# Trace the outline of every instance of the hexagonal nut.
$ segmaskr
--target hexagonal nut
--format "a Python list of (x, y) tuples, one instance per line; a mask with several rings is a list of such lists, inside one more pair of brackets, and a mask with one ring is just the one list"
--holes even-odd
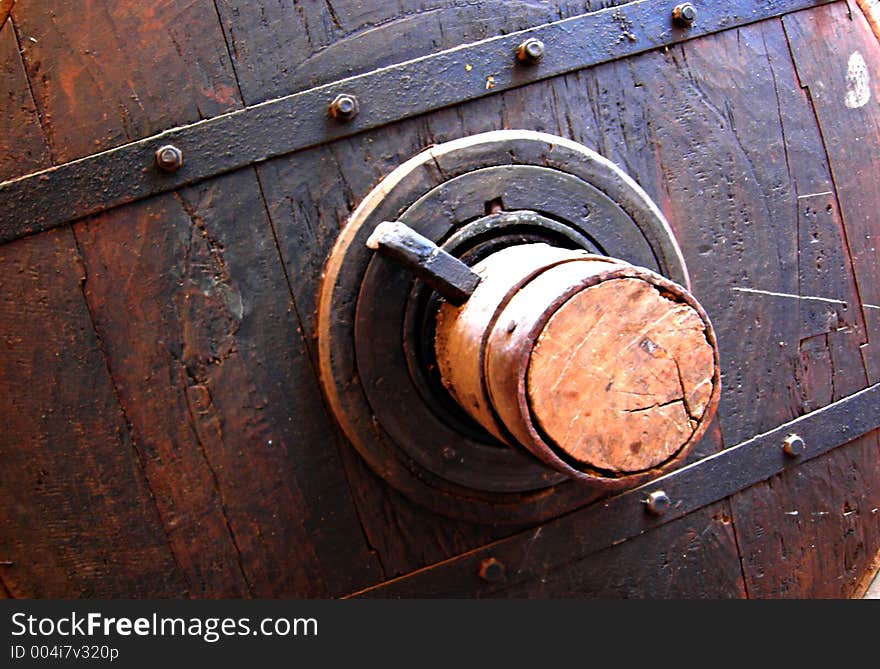
[(359, 113), (359, 104), (357, 99), (354, 95), (346, 94), (340, 94), (334, 99), (329, 108), (329, 112), (332, 118), (343, 121), (348, 121), (354, 118)]
[(798, 434), (790, 434), (783, 439), (782, 448), (784, 453), (791, 457), (797, 457), (803, 455), (807, 449), (804, 441)]
[(536, 38), (529, 38), (519, 45), (517, 52), (517, 57), (520, 62), (528, 64), (533, 64), (538, 62), (544, 57), (545, 51), (545, 46), (543, 42)]
[(674, 21), (679, 25), (685, 27), (689, 27), (696, 21), (697, 15), (697, 9), (692, 3), (681, 3), (674, 8), (672, 15)]
[(663, 514), (671, 507), (672, 503), (668, 495), (663, 490), (658, 490), (650, 493), (645, 501), (646, 507), (646, 511), (652, 515), (658, 516)]
[(165, 172), (171, 173), (175, 172), (181, 168), (183, 164), (183, 155), (181, 150), (175, 146), (170, 144), (161, 146), (155, 153), (155, 162), (158, 168)]
[(479, 567), (478, 574), (481, 579), (490, 583), (498, 583), (506, 580), (506, 567), (501, 561), (496, 558), (492, 557), (481, 561)]

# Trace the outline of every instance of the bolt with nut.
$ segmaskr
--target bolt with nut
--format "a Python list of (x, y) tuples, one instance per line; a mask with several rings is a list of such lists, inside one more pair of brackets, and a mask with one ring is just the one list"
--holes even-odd
[(183, 164), (183, 155), (181, 150), (175, 146), (171, 145), (164, 145), (157, 150), (155, 154), (155, 162), (158, 168), (163, 171), (169, 173), (177, 172)]
[(481, 561), (479, 566), (478, 575), (482, 580), (491, 583), (496, 583), (504, 581), (506, 577), (506, 567), (501, 561), (494, 557), (490, 557)]
[(671, 506), (671, 500), (667, 494), (661, 490), (650, 492), (645, 502), (647, 512), (652, 515), (659, 516), (666, 512)]
[(806, 449), (806, 446), (804, 440), (796, 434), (790, 434), (783, 439), (782, 448), (784, 453), (791, 457), (797, 457), (803, 455)]
[(674, 8), (672, 15), (674, 21), (679, 25), (683, 27), (690, 27), (696, 21), (697, 15), (697, 9), (692, 3), (681, 3)]
[(529, 38), (519, 45), (517, 52), (517, 57), (520, 62), (527, 64), (536, 64), (542, 59), (545, 53), (545, 46), (542, 41), (536, 38)]
[(332, 118), (342, 121), (349, 121), (355, 117), (359, 111), (359, 104), (357, 99), (354, 95), (344, 94), (340, 94), (334, 99), (329, 108), (329, 112)]

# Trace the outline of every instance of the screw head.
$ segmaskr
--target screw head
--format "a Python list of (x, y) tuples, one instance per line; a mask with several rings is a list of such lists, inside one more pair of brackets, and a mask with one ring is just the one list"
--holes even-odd
[(797, 457), (803, 455), (806, 449), (806, 446), (804, 440), (796, 434), (790, 434), (783, 439), (782, 448), (784, 453), (791, 457)]
[(668, 495), (663, 490), (658, 490), (650, 493), (645, 501), (647, 512), (653, 515), (661, 515), (667, 511), (671, 506), (672, 502)]
[(680, 25), (684, 27), (690, 27), (695, 21), (697, 17), (697, 9), (692, 3), (682, 3), (673, 8), (673, 20)]
[(359, 104), (357, 99), (354, 95), (344, 94), (339, 94), (333, 101), (330, 106), (329, 111), (330, 115), (334, 118), (343, 121), (348, 121), (354, 118), (359, 111)]
[(180, 169), (183, 163), (183, 155), (180, 149), (172, 145), (165, 145), (156, 150), (155, 157), (155, 161), (158, 168), (165, 172), (172, 173)]
[(450, 462), (454, 461), (458, 456), (457, 451), (453, 447), (449, 446), (445, 446), (441, 452), (442, 457), (445, 461)]
[(518, 60), (524, 63), (533, 64), (539, 62), (543, 57), (545, 53), (545, 46), (543, 42), (536, 38), (529, 38), (519, 45), (517, 52), (517, 56)]
[(492, 557), (483, 560), (480, 562), (478, 574), (482, 580), (492, 583), (496, 583), (504, 581), (506, 577), (506, 567), (501, 561), (496, 558)]

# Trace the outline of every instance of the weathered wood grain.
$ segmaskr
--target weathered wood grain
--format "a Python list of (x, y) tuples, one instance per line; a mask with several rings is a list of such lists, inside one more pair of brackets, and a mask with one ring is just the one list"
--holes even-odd
[(856, 0), (859, 7), (863, 12), (875, 35), (880, 40), (880, 0)]
[[(346, 140), (305, 152), (291, 158), (274, 160), (257, 167), (258, 172), (294, 299), (300, 313), (307, 343), (316, 364), (315, 311), (322, 267), (339, 230), (355, 206), (381, 178), (423, 147), (424, 138), (418, 121), (405, 121), (402, 130), (386, 133), (374, 130), (357, 140)], [(519, 528), (483, 526), (436, 516), (396, 492), (372, 473), (350, 444), (341, 445), (346, 471), (367, 541), (376, 551), (388, 578), (425, 566), (515, 532)]]
[(463, 0), (396, 0), (392, 2), (360, 2), (356, 0), (335, 0), (331, 2), (254, 3), (235, 0), (218, 0), (217, 4), (245, 101), (249, 105), (432, 53), (444, 49), (623, 3), (625, 0), (610, 0), (581, 2), (518, 0), (485, 0), (478, 2)]
[[(472, 550), (522, 529), (479, 526), (436, 517), (387, 487), (339, 437), (320, 400), (314, 373), (314, 302), (325, 254), (354, 205), (390, 170), (429, 144), (501, 127), (522, 127), (560, 134), (596, 148), (630, 173), (663, 208), (686, 255), (695, 292), (718, 329), (724, 375), (720, 416), (693, 454), (697, 458), (850, 393), (880, 376), (877, 254), (878, 45), (863, 17), (837, 4), (777, 21), (737, 30), (543, 82), (371, 131), (250, 169), (78, 224), (75, 229), (52, 232), (2, 248), (4, 301), (0, 327), (12, 352), (0, 361), (0, 384), (16, 410), (4, 412), (2, 519), (0, 550), (13, 553), (12, 565), (0, 565), (4, 595), (330, 596), (356, 590)], [(517, 3), (521, 13), (452, 1), (425, 3), (242, 3), (218, 0), (222, 29), (212, 3), (13, 3), (0, 1), (0, 89), (9, 101), (0, 134), (0, 178), (22, 174), (55, 159), (68, 160), (167, 128), (359, 71), (599, 6), (595, 3)], [(847, 596), (854, 593), (880, 543), (876, 433), (793, 471), (719, 504), (498, 595), (567, 596)], [(34, 434), (40, 450), (24, 450), (9, 437)]]
[(85, 287), (116, 381), (174, 547), (195, 591), (203, 595), (328, 596), (377, 579), (377, 564), (365, 547), (334, 444), (336, 438), (322, 408), (315, 377), (298, 332), (298, 323), (253, 173), (244, 171), (147, 203), (138, 204), (76, 226), (76, 231), (90, 275)]
[[(797, 221), (798, 261), (796, 297), (757, 295), (799, 322), (798, 362), (792, 385), (791, 409), (799, 414), (865, 387), (868, 380), (859, 349), (872, 328), (865, 325), (867, 313), (860, 309), (860, 292), (856, 286), (846, 211), (849, 207), (829, 166), (829, 145), (824, 142), (824, 120), (814, 114), (811, 92), (800, 87), (806, 82), (797, 79), (789, 51), (777, 25), (762, 26), (777, 93), (780, 118), (794, 194), (792, 218)], [(853, 597), (880, 544), (880, 472), (877, 468), (878, 438), (876, 433), (740, 494), (733, 499), (734, 516), (750, 597)], [(790, 36), (789, 21), (819, 21), (828, 28), (849, 18), (821, 16), (821, 9), (785, 21)], [(865, 167), (860, 150), (848, 145), (849, 161), (847, 181)], [(833, 62), (847, 56), (836, 48), (834, 58), (829, 52), (822, 89), (832, 99), (826, 70), (834, 70)], [(837, 87), (837, 99), (842, 104), (846, 88)]]
[(214, 116), (241, 106), (239, 93), (213, 2), (209, 0), (186, 2), (163, 0), (149, 3), (84, 0), (72, 3), (39, 0), (17, 4), (11, 13), (21, 36), (22, 55), (53, 156), (58, 163), (68, 161), (176, 126)]
[(69, 229), (62, 229), (0, 247), (0, 396), (5, 400), (0, 420), (0, 580), (11, 597), (179, 597), (189, 592), (169, 546), (127, 424), (105, 364), (81, 288), (84, 272)]
[(608, 280), (585, 290), (569, 300), (554, 314), (536, 340), (529, 365), (528, 380), (529, 403), (539, 425), (553, 442), (578, 461), (620, 473), (650, 469), (669, 459), (691, 439), (711, 399), (715, 374), (714, 351), (707, 338), (706, 325), (691, 306), (662, 295), (652, 284), (633, 278)]
[[(0, 181), (22, 175), (49, 165), (51, 161), (20, 55), (18, 42), (13, 21), (5, 16), (0, 5), (0, 95), (3, 101), (3, 112), (0, 116)], [(5, 10), (12, 9), (10, 3)]]
[(878, 109), (880, 55), (875, 37), (861, 12), (848, 13), (846, 4), (835, 5), (786, 17), (784, 23), (800, 84), (808, 90), (811, 104), (820, 128), (845, 227), (847, 248), (852, 260), (859, 300), (852, 308), (861, 310), (866, 327), (865, 344), (862, 348), (869, 379), (873, 382), (880, 378), (880, 345), (874, 341), (880, 331), (880, 265), (877, 261), (877, 242), (880, 232), (876, 214), (880, 205), (880, 192), (877, 187), (877, 176), (880, 172), (880, 113)]
[(745, 598), (745, 591), (740, 569), (736, 539), (726, 502), (720, 502), (663, 526), (648, 534), (637, 537), (617, 546), (609, 548), (559, 569), (548, 570), (546, 576), (534, 582), (496, 591), (492, 596), (507, 598), (575, 598), (692, 599), (705, 598), (712, 599)]

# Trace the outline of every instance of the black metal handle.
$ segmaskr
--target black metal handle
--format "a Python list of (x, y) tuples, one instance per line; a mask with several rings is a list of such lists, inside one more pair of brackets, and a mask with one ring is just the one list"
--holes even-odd
[(398, 222), (383, 222), (377, 226), (366, 242), (366, 246), (382, 254), (410, 271), (453, 304), (460, 305), (467, 301), (481, 280), (479, 275), (474, 272), (464, 263), (442, 249), (429, 239), (421, 235), (405, 224)]

